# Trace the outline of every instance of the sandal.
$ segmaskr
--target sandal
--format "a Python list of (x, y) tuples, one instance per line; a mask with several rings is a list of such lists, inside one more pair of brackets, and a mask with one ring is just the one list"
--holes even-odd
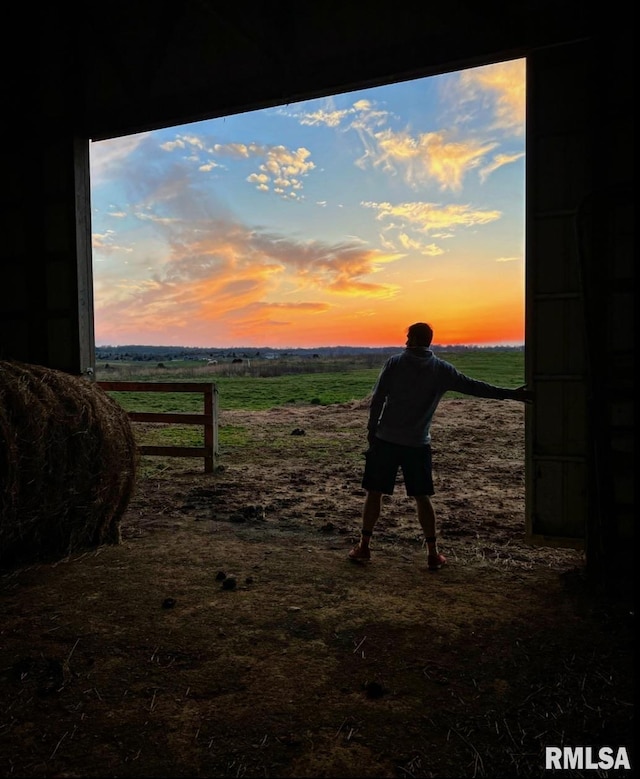
[(445, 556), (439, 553), (440, 554), (428, 555), (427, 564), (428, 570), (437, 570), (446, 564), (447, 560), (446, 560)]
[(349, 559), (355, 562), (365, 562), (370, 560), (370, 549), (361, 547), (360, 542), (352, 548), (348, 554)]

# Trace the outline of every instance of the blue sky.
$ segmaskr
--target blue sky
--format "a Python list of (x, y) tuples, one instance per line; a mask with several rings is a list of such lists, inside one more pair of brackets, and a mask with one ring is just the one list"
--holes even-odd
[(515, 344), (524, 342), (525, 60), (514, 61), (189, 124), (91, 144), (93, 261), (96, 344), (146, 344), (214, 347), (259, 346), (283, 347), (347, 345), (384, 346), (403, 343), (407, 325), (419, 320), (431, 322), (438, 344)]

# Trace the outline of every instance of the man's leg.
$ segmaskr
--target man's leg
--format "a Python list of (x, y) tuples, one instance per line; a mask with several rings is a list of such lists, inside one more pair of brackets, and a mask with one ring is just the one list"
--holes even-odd
[(417, 507), (418, 519), (424, 534), (430, 553), (437, 554), (437, 548), (435, 540), (436, 532), (436, 519), (434, 507), (428, 495), (414, 496)]
[(368, 490), (366, 496), (362, 513), (362, 527), (359, 543), (350, 551), (349, 556), (351, 560), (366, 560), (370, 559), (370, 553), (369, 546), (373, 530), (381, 512), (382, 493), (378, 491)]
[(382, 493), (377, 491), (368, 491), (364, 503), (362, 515), (362, 527), (360, 545), (368, 548), (373, 531), (381, 512)]
[(435, 569), (439, 568), (446, 563), (446, 558), (438, 552), (436, 536), (436, 520), (435, 511), (431, 500), (428, 495), (414, 496), (416, 503), (419, 521), (424, 534), (428, 552), (428, 568)]

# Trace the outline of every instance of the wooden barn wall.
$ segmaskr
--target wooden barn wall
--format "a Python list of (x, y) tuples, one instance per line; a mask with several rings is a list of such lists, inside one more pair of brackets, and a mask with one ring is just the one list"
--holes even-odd
[(3, 185), (0, 191), (0, 212), (3, 240), (0, 245), (0, 359), (12, 359), (39, 364), (77, 374), (85, 372), (93, 366), (93, 309), (91, 263), (89, 148), (87, 139), (76, 136), (78, 66), (66, 53), (71, 51), (72, 26), (59, 25), (55, 35), (37, 38), (37, 62), (32, 64), (38, 74), (38, 80), (26, 79), (23, 71), (8, 81), (5, 98), (12, 111), (5, 117), (0, 155), (3, 173)]
[(589, 576), (605, 589), (629, 586), (634, 554), (633, 398), (631, 388), (634, 341), (633, 313), (633, 206), (631, 166), (611, 163), (611, 149), (624, 161), (632, 154), (633, 130), (625, 94), (630, 71), (629, 48), (621, 47), (608, 58), (602, 58), (602, 48), (588, 42), (533, 52), (528, 59), (527, 191), (527, 374), (538, 395), (527, 419), (527, 535), (532, 543), (585, 548)]

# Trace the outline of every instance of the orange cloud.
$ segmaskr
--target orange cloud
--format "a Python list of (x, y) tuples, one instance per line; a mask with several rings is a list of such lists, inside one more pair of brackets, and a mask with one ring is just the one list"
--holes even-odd
[(462, 71), (459, 75), (459, 82), (462, 90), (468, 100), (476, 99), (480, 94), (493, 100), (494, 118), (493, 127), (520, 134), (524, 133), (524, 123), (526, 100), (526, 59), (517, 59), (509, 61)]

